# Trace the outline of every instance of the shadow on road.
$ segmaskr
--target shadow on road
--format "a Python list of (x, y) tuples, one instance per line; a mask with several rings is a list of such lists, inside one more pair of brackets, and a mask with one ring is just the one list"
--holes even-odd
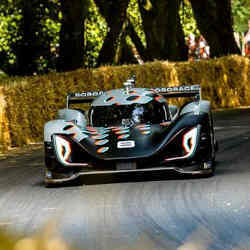
[(88, 176), (82, 176), (80, 181), (79, 182), (86, 185), (95, 185), (102, 184), (117, 183), (138, 182), (144, 182), (161, 181), (166, 180), (164, 181), (179, 180), (190, 179), (201, 178), (201, 176), (199, 176), (179, 174), (173, 171), (169, 170), (165, 171), (154, 171), (150, 172), (132, 173), (125, 173), (107, 174)]
[[(105, 174), (101, 174), (81, 176), (76, 180), (69, 183), (59, 184), (49, 186), (49, 188), (63, 188), (76, 186), (89, 185), (101, 185), (105, 184), (124, 183), (146, 182), (161, 181), (182, 180), (195, 179), (208, 178), (210, 177), (197, 176), (189, 174), (180, 174), (170, 170), (164, 171), (141, 172), (139, 173), (127, 173)], [(42, 180), (41, 182), (35, 184), (35, 186), (45, 186), (45, 184)]]

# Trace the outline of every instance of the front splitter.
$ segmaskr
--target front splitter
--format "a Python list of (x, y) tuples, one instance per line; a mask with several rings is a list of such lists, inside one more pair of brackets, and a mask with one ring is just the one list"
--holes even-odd
[(45, 183), (48, 184), (60, 184), (69, 182), (73, 181), (77, 179), (81, 176), (88, 175), (112, 174), (121, 173), (145, 172), (164, 171), (174, 171), (177, 173), (183, 174), (198, 175), (207, 175), (212, 174), (213, 170), (212, 169), (194, 170), (185, 170), (181, 168), (175, 167), (153, 167), (155, 168), (139, 169), (135, 169), (127, 170), (129, 169), (123, 170), (115, 170), (95, 171), (91, 171), (81, 172), (73, 174), (69, 177), (65, 178), (55, 179), (47, 176), (51, 176), (51, 172), (50, 174), (47, 169), (46, 171), (45, 178)]

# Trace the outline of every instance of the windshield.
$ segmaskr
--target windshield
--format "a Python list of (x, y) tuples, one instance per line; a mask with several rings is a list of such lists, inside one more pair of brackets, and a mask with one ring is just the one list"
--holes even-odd
[(104, 127), (122, 125), (131, 125), (141, 123), (146, 123), (155, 124), (163, 122), (167, 120), (169, 116), (166, 104), (155, 102), (150, 102), (146, 104), (117, 105), (105, 106), (97, 106), (91, 107), (89, 114), (90, 115), (89, 119), (92, 126), (99, 127)]

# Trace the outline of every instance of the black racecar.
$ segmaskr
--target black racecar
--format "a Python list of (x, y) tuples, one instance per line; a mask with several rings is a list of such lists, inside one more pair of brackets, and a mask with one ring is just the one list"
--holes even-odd
[[(46, 123), (44, 129), (45, 161), (46, 167), (45, 180), (46, 184), (64, 183), (76, 179), (81, 175), (104, 173), (129, 172), (160, 170), (173, 170), (177, 172), (201, 175), (213, 175), (215, 168), (214, 164), (217, 145), (214, 133), (213, 120), (209, 101), (201, 100), (201, 90), (199, 85), (159, 88), (134, 88), (135, 79), (131, 78), (124, 83), (124, 88), (111, 90), (106, 92), (98, 91), (68, 94), (67, 99), (67, 107), (58, 111), (57, 119)], [(180, 107), (168, 104), (169, 100), (176, 97), (188, 97), (188, 102)], [(91, 103), (90, 107), (87, 112), (79, 108), (82, 104)]]

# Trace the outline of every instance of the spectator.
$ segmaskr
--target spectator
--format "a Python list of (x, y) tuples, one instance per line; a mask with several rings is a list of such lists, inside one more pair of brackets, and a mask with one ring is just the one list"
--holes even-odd
[(133, 47), (132, 50), (134, 57), (137, 61), (139, 64), (143, 64), (144, 62), (140, 56), (136, 48), (137, 47)]
[(200, 35), (199, 42), (198, 41), (199, 53), (199, 58), (202, 59), (207, 59), (209, 58), (210, 50), (210, 49), (205, 39), (202, 35)]
[(250, 18), (248, 21), (248, 31), (245, 32), (244, 36), (245, 54), (246, 56), (250, 56)]
[(193, 61), (195, 59), (196, 55), (196, 42), (195, 35), (191, 33), (191, 35), (190, 33), (187, 39), (188, 52), (188, 56), (189, 60)]

